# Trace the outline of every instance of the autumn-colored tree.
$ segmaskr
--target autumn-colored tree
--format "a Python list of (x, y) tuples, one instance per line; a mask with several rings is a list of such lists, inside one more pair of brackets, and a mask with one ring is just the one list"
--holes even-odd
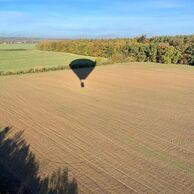
[(164, 63), (174, 63), (176, 64), (181, 63), (193, 65), (194, 57), (194, 35), (188, 36), (162, 36), (158, 37), (148, 38), (144, 35), (140, 36), (140, 37), (132, 39), (94, 39), (90, 40), (88, 39), (72, 40), (50, 41), (46, 41), (40, 42), (36, 47), (41, 50), (52, 51), (65, 52), (91, 56), (98, 57), (102, 57), (109, 58), (111, 62), (115, 62), (136, 61), (142, 62), (146, 61)]

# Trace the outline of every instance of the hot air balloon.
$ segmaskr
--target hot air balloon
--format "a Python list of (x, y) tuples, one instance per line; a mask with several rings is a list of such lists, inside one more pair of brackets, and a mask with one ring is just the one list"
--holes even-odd
[(88, 59), (77, 59), (73, 61), (72, 61), (69, 66), (79, 79), (81, 84), (81, 88), (82, 87), (86, 86), (84, 85), (84, 81), (94, 69), (96, 65), (96, 62)]

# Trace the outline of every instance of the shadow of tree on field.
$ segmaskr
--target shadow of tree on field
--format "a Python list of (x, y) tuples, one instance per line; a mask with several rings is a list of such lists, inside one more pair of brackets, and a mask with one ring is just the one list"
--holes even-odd
[(11, 131), (11, 127), (7, 127), (0, 131), (0, 193), (3, 194), (78, 194), (78, 188), (76, 180), (74, 179), (70, 181), (68, 177), (68, 169), (66, 168), (62, 170), (60, 169), (56, 172), (49, 176), (43, 179), (42, 180), (38, 174), (39, 170), (39, 164), (37, 159), (36, 159), (34, 154), (30, 151), (29, 146), (26, 142), (23, 137), (23, 131), (18, 132), (14, 136), (8, 137)]
[(77, 59), (73, 61), (69, 64), (69, 65), (72, 70), (77, 76), (80, 80), (81, 84), (81, 87), (84, 87), (84, 83), (83, 80), (85, 80), (94, 69), (96, 65), (96, 61), (94, 61), (87, 59)]

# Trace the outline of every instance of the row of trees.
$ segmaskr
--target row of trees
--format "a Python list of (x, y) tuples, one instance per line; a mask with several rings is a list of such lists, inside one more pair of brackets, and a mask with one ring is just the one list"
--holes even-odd
[(81, 40), (72, 40), (50, 41), (46, 41), (40, 42), (36, 47), (41, 50), (52, 51), (66, 52), (84, 55), (109, 58), (111, 62), (124, 62), (131, 61), (146, 62), (150, 61), (151, 62), (166, 63), (187, 64), (194, 65), (194, 35), (188, 36), (163, 36), (159, 37), (147, 38), (144, 34), (143, 36), (131, 39), (115, 39)]

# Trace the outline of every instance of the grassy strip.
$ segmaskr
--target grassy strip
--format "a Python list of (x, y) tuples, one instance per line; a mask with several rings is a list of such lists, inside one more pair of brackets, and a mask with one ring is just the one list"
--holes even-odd
[[(60, 65), (62, 66), (48, 67), (36, 68), (32, 68), (24, 70), (8, 71), (0, 71), (0, 76), (18, 75), (32, 73), (39, 73), (43, 72), (56, 71), (61, 70), (70, 69), (69, 65)], [(110, 64), (108, 60), (105, 60), (101, 58), (97, 58), (95, 61), (97, 66), (108, 64)]]
[(0, 76), (16, 75), (24, 74), (33, 73), (47, 72), (51, 71), (55, 71), (60, 70), (69, 69), (69, 67), (67, 66), (59, 66), (55, 67), (49, 67), (35, 68), (31, 68), (26, 70), (10, 71), (0, 71)]

